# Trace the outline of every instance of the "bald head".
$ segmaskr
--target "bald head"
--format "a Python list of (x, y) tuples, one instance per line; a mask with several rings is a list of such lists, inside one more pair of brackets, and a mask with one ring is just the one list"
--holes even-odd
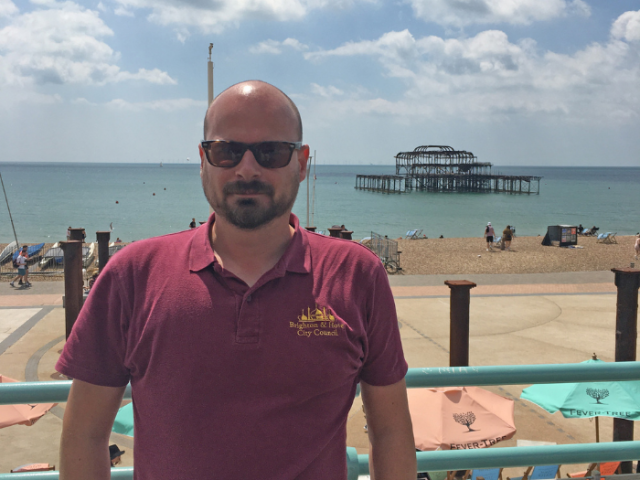
[(240, 114), (244, 108), (249, 116), (252, 107), (259, 106), (265, 118), (278, 119), (295, 136), (289, 141), (302, 141), (303, 128), (300, 113), (294, 102), (283, 91), (268, 83), (256, 80), (242, 82), (229, 87), (217, 96), (206, 112), (204, 123), (204, 139), (211, 139), (217, 135), (218, 127), (225, 122), (225, 116), (232, 110)]

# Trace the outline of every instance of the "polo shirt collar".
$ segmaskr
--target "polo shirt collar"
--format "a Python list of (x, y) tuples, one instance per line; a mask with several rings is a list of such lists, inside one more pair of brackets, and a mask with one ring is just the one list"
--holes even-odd
[[(274, 268), (276, 270), (289, 271), (299, 273), (309, 273), (311, 270), (311, 254), (308, 239), (308, 232), (300, 227), (298, 218), (294, 214), (290, 214), (289, 224), (296, 230), (287, 249)], [(206, 224), (198, 227), (191, 241), (189, 256), (189, 267), (190, 271), (199, 271), (204, 269), (216, 262), (213, 248), (211, 244), (209, 235), (215, 221), (215, 213), (212, 213), (209, 218)]]

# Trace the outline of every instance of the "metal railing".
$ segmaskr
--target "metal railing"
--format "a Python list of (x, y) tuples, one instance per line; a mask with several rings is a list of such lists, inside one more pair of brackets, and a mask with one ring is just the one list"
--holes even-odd
[(398, 242), (390, 239), (384, 236), (371, 231), (371, 239), (367, 246), (381, 259), (388, 273), (394, 274), (399, 270), (401, 270), (400, 263), (400, 253), (398, 250)]
[[(614, 363), (592, 363), (501, 366), (456, 367), (413, 368), (408, 371), (406, 379), (409, 388), (422, 387), (513, 385), (540, 383), (587, 382), (640, 380), (640, 362), (618, 362)], [(628, 461), (640, 459), (640, 441), (525, 447), (506, 447), (490, 449), (420, 452), (416, 453), (419, 472), (484, 468), (528, 466), (532, 465), (586, 463), (610, 461)], [(60, 402), (66, 401), (72, 381), (54, 382), (29, 382), (0, 384), (0, 404)], [(355, 448), (347, 447), (348, 480), (352, 480), (369, 473), (368, 455), (358, 454)], [(30, 473), (0, 474), (0, 480), (27, 478), (33, 480), (49, 480), (58, 479), (58, 472), (34, 472)], [(111, 479), (133, 479), (133, 468), (112, 468)], [(132, 397), (129, 385), (125, 393), (125, 398)]]

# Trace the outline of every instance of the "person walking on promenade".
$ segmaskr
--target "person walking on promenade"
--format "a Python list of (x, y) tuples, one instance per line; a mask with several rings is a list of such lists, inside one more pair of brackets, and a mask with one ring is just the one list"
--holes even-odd
[[(130, 381), (134, 400), (135, 474), (137, 480), (189, 479), (347, 480), (346, 423), (359, 382), (366, 411), (375, 480), (415, 480), (416, 457), (404, 377), (407, 371), (393, 298), (384, 266), (371, 251), (357, 243), (307, 232), (291, 212), (300, 185), (305, 178), (310, 146), (303, 144), (301, 117), (293, 101), (277, 88), (258, 80), (233, 85), (217, 96), (205, 115), (204, 139), (199, 148), (203, 191), (214, 212), (204, 226), (133, 243), (112, 257), (99, 276), (75, 324), (55, 369), (73, 379), (62, 426), (60, 480), (109, 479), (108, 438), (126, 386)], [(171, 454), (163, 454), (166, 439), (171, 438)]]
[(510, 245), (512, 241), (513, 234), (511, 229), (509, 225), (508, 224), (503, 232), (502, 241), (503, 246), (506, 250), (510, 251)]
[(17, 257), (15, 262), (18, 268), (18, 273), (16, 277), (9, 283), (13, 288), (15, 285), (15, 281), (18, 280), (22, 283), (23, 281), (25, 286), (29, 287), (32, 285), (28, 282), (27, 263), (28, 258), (27, 248), (28, 248), (25, 244), (20, 252)]
[(484, 236), (486, 240), (487, 246), (487, 251), (493, 250), (492, 245), (494, 240), (495, 232), (491, 224), (491, 222), (488, 222), (484, 232)]

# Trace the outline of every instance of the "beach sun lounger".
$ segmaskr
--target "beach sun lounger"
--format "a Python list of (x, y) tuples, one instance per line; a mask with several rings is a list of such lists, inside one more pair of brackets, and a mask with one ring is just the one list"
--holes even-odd
[(476, 469), (468, 471), (466, 477), (465, 475), (465, 480), (502, 480), (502, 468), (489, 468), (485, 469)]
[(405, 234), (405, 239), (418, 239), (422, 233), (424, 231), (421, 229), (415, 229), (417, 230), (413, 230), (407, 231), (406, 236)]
[(604, 462), (599, 465), (596, 463), (591, 463), (586, 471), (578, 472), (570, 473), (572, 474), (567, 473), (567, 477), (572, 478), (589, 477), (594, 470), (599, 470), (601, 476), (608, 476), (612, 475), (616, 473), (620, 470), (620, 462)]
[(524, 473), (522, 477), (507, 477), (507, 480), (551, 480), (556, 478), (560, 478), (560, 465), (546, 465), (542, 466), (528, 467)]
[(617, 242), (616, 238), (617, 232), (614, 233), (610, 232), (605, 232), (607, 233), (602, 233), (597, 236), (597, 243), (612, 244), (617, 244)]

